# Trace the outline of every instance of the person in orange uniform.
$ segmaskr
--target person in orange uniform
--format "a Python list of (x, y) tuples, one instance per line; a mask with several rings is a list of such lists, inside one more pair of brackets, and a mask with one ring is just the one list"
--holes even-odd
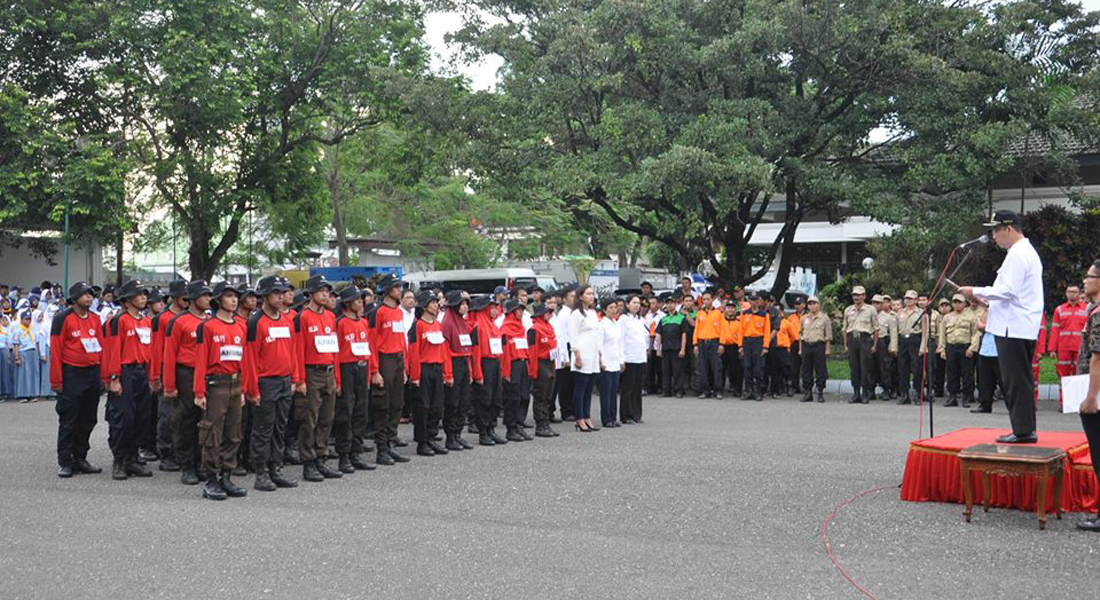
[(341, 478), (343, 473), (326, 465), (329, 439), (334, 416), (336, 397), (341, 391), (341, 376), (338, 367), (339, 346), (335, 315), (327, 308), (333, 287), (321, 274), (309, 277), (303, 287), (308, 301), (293, 319), (296, 344), (298, 378), (305, 383), (305, 391), (299, 398), (295, 410), (299, 424), (299, 451), (303, 467), (303, 479), (312, 482)]
[(151, 321), (143, 312), (148, 296), (148, 290), (138, 280), (129, 280), (119, 287), (116, 297), (124, 309), (109, 320), (107, 328), (108, 343), (107, 348), (109, 391), (106, 415), (109, 426), (109, 441), (114, 459), (111, 477), (115, 480), (126, 480), (129, 476), (148, 477), (153, 474), (138, 459), (138, 443), (143, 433), (149, 430), (154, 400), (151, 395), (149, 367), (152, 341)]
[(532, 309), (532, 327), (528, 332), (529, 359), (528, 374), (532, 382), (533, 392), (533, 411), (536, 425), (535, 432), (536, 437), (556, 437), (560, 435), (550, 427), (550, 416), (553, 410), (553, 401), (556, 374), (555, 359), (559, 350), (555, 332), (547, 316), (553, 309), (546, 303), (536, 303)]
[(336, 322), (340, 348), (338, 360), (341, 377), (341, 394), (337, 397), (333, 425), (333, 433), (339, 461), (338, 468), (343, 473), (349, 474), (361, 470), (365, 472), (377, 468), (363, 458), (364, 442), (368, 433), (370, 363), (371, 351), (367, 321), (363, 318), (364, 302), (361, 290), (353, 284), (341, 290), (337, 307), (338, 316)]
[(742, 340), (741, 323), (739, 317), (739, 302), (731, 301), (723, 308), (723, 318), (720, 324), (719, 341), (720, 345), (719, 350), (722, 359), (724, 374), (724, 379), (728, 381), (729, 389), (734, 396), (739, 398), (742, 394), (743, 369), (741, 364), (740, 351)]
[(770, 314), (764, 306), (759, 295), (754, 291), (750, 297), (751, 309), (742, 313), (740, 317), (742, 340), (740, 355), (742, 359), (744, 394), (741, 399), (761, 401), (765, 392), (763, 388), (765, 360), (769, 348), (772, 328)]
[(58, 476), (66, 479), (78, 473), (91, 474), (102, 473), (102, 468), (87, 462), (87, 454), (90, 448), (90, 435), (95, 426), (100, 395), (106, 375), (106, 361), (102, 360), (103, 342), (100, 318), (90, 310), (94, 296), (92, 287), (84, 282), (77, 282), (70, 287), (68, 296), (71, 306), (54, 316), (51, 329), (50, 387), (57, 393), (56, 410), (59, 421), (57, 442)]
[(806, 301), (804, 297), (799, 295), (794, 298), (794, 312), (787, 317), (793, 328), (792, 342), (790, 351), (791, 357), (791, 364), (789, 381), (791, 394), (801, 394), (801, 319), (805, 313), (806, 309)]
[(232, 481), (231, 476), (237, 465), (241, 431), (242, 409), (245, 402), (241, 387), (242, 362), (246, 360), (244, 349), (246, 334), (246, 321), (236, 314), (239, 292), (225, 282), (219, 282), (213, 289), (213, 300), (217, 306), (215, 316), (202, 322), (197, 329), (197, 346), (193, 385), (195, 406), (202, 410), (202, 419), (199, 426), (199, 441), (202, 447), (202, 465), (207, 478), (202, 497), (213, 500), (223, 500), (229, 497), (245, 497), (248, 491)]
[(694, 352), (696, 357), (696, 390), (699, 398), (712, 398), (723, 399), (721, 357), (719, 352), (721, 328), (724, 317), (723, 311), (712, 307), (712, 294), (708, 289), (702, 296), (693, 335)]
[(205, 280), (196, 280), (189, 283), (185, 297), (189, 302), (189, 310), (173, 318), (168, 324), (165, 334), (163, 385), (166, 396), (172, 399), (172, 424), (176, 458), (181, 468), (181, 484), (196, 485), (200, 480), (199, 466), (201, 459), (201, 450), (198, 440), (198, 427), (202, 416), (201, 411), (194, 403), (194, 390), (193, 385), (197, 346), (197, 331), (200, 324), (207, 319), (213, 292)]
[(794, 337), (797, 335), (795, 328), (789, 317), (783, 317), (780, 322), (780, 326), (776, 333), (776, 344), (769, 350), (775, 362), (776, 376), (771, 379), (771, 397), (776, 398), (781, 394), (791, 396), (789, 384), (790, 379), (791, 359), (790, 355)]
[(292, 317), (283, 312), (286, 292), (291, 289), (285, 278), (273, 275), (259, 279), (256, 291), (262, 303), (261, 308), (253, 313), (246, 325), (245, 350), (247, 357), (243, 365), (243, 391), (247, 401), (253, 405), (253, 418), (249, 454), (255, 476), (254, 490), (262, 491), (274, 491), (278, 488), (294, 488), (299, 484), (283, 475), (284, 435), (292, 405), (292, 391), (302, 383), (297, 378), (294, 325)]
[(504, 352), (502, 334), (495, 324), (497, 303), (491, 296), (479, 296), (471, 300), (470, 307), (473, 323), (471, 334), (473, 344), (471, 355), (473, 386), (473, 396), (476, 400), (479, 440), (480, 445), (489, 446), (506, 444), (507, 440), (495, 433), (496, 419), (502, 408), (502, 388), (501, 377)]
[(449, 352), (439, 319), (439, 298), (430, 291), (424, 291), (416, 295), (417, 317), (408, 335), (410, 381), (417, 391), (413, 396), (412, 415), (417, 455), (425, 456), (447, 455), (449, 451), (434, 441), (443, 416), (445, 387), (453, 387), (454, 381)]
[(403, 290), (403, 282), (392, 276), (388, 276), (380, 283), (382, 302), (367, 318), (370, 330), (372, 383), (371, 404), (377, 450), (376, 462), (380, 465), (393, 465), (397, 462), (408, 462), (409, 458), (397, 452), (394, 447), (397, 435), (398, 424), (404, 403), (404, 391), (408, 378), (406, 363), (406, 332), (404, 324), (404, 313), (399, 305)]
[(173, 400), (163, 394), (162, 375), (163, 369), (165, 330), (172, 319), (188, 310), (189, 302), (185, 297), (188, 283), (186, 280), (175, 280), (170, 283), (167, 295), (170, 301), (166, 310), (152, 318), (152, 342), (150, 368), (151, 389), (157, 396), (157, 449), (159, 456), (158, 470), (169, 472), (177, 472), (181, 469), (175, 459), (175, 448), (172, 434), (171, 417)]
[(1070, 284), (1065, 290), (1067, 301), (1055, 309), (1052, 317), (1049, 336), (1045, 345), (1045, 350), (1048, 355), (1057, 357), (1056, 369), (1059, 377), (1069, 376), (1077, 374), (1077, 361), (1082, 335), (1088, 316), (1086, 303), (1081, 299), (1080, 286)]

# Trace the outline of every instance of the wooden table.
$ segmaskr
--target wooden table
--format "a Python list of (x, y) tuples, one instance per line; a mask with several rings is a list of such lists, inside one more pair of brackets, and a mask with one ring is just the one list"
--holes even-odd
[(1036, 511), (1041, 530), (1045, 530), (1047, 521), (1046, 512), (1046, 499), (1050, 476), (1054, 475), (1054, 500), (1057, 518), (1062, 519), (1062, 508), (1061, 503), (1064, 469), (1065, 452), (1060, 449), (1010, 444), (978, 444), (960, 451), (958, 455), (966, 504), (965, 517), (967, 522), (971, 521), (972, 505), (971, 471), (979, 471), (982, 476), (984, 512), (989, 513), (991, 492), (990, 474), (1012, 476), (1035, 476), (1037, 481)]

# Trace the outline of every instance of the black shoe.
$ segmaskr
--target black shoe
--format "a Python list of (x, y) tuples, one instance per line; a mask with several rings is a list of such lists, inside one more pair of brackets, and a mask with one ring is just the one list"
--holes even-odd
[(296, 449), (288, 447), (284, 453), (284, 463), (292, 465), (298, 465), (302, 464), (302, 462), (299, 451)]
[(427, 442), (419, 442), (416, 449), (416, 453), (421, 456), (431, 457), (436, 455), (433, 449), (429, 446)]
[(326, 478), (318, 471), (316, 461), (308, 461), (303, 466), (302, 479), (309, 482), (321, 482)]
[(147, 462), (153, 462), (158, 461), (160, 457), (158, 453), (153, 450), (143, 449), (139, 451), (139, 458)]
[(169, 472), (177, 472), (181, 469), (178, 463), (173, 459), (168, 457), (161, 460), (158, 465), (158, 469), (162, 471)]
[(549, 438), (554, 436), (548, 425), (543, 424), (536, 427), (535, 436), (538, 437)]
[(445, 447), (448, 451), (461, 451), (465, 449), (460, 443), (459, 444), (452, 433), (446, 436)]
[(464, 439), (461, 434), (456, 434), (455, 438), (459, 445), (463, 446), (463, 450), (470, 450), (474, 449), (474, 445)]
[(862, 402), (861, 396), (857, 393), (852, 396), (848, 402), (850, 404), (858, 404)]
[(724, 398), (722, 394), (720, 393), (716, 393), (713, 397), (717, 400), (723, 400)]
[(229, 497), (234, 497), (234, 498), (247, 496), (247, 490), (244, 488), (234, 483), (231, 478), (231, 473), (223, 470), (218, 481), (221, 487)]
[(385, 450), (380, 447), (377, 451), (376, 458), (376, 464), (384, 466), (391, 466), (395, 464), (395, 462), (387, 450)]
[(680, 399), (684, 397), (684, 393), (682, 392), (677, 392), (675, 396), (676, 398)]
[(960, 404), (962, 408), (970, 408), (971, 404), (972, 396), (968, 394), (964, 394), (960, 399)]
[(59, 466), (58, 473), (59, 478), (71, 478), (74, 474), (71, 466), (66, 465), (64, 466)]
[(219, 481), (216, 477), (209, 477), (203, 489), (202, 495), (205, 498), (213, 500), (225, 500), (228, 496), (226, 491), (222, 487)]
[(954, 407), (958, 406), (958, 400), (956, 394), (951, 394), (948, 399), (943, 406), (946, 407)]
[(825, 401), (824, 397), (823, 390), (817, 390), (815, 394), (816, 400), (819, 403), (824, 403)]
[(357, 471), (368, 471), (375, 470), (376, 466), (368, 462), (358, 453), (352, 453), (350, 456), (350, 464)]
[(1034, 433), (1020, 436), (1012, 434), (1001, 436), (996, 439), (996, 443), (1003, 443), (1010, 444), (1017, 443), (1021, 444), (1032, 443), (1037, 443), (1038, 439), (1036, 435)]
[(239, 465), (231, 470), (231, 475), (241, 477), (245, 476), (251, 471), (247, 467), (242, 465), (238, 464)]
[(288, 479), (282, 471), (281, 467), (277, 467), (272, 469), (271, 469), (269, 473), (271, 481), (274, 482), (277, 487), (282, 488), (294, 488), (298, 487), (298, 482)]
[(261, 470), (256, 476), (254, 485), (254, 489), (267, 492), (274, 491), (278, 488), (272, 480), (268, 472)]
[(1100, 514), (1092, 519), (1080, 522), (1075, 526), (1081, 530), (1093, 532), (1100, 532)]
[(185, 485), (197, 485), (199, 481), (198, 475), (192, 466), (181, 466), (181, 483)]
[(521, 442), (528, 440), (515, 428), (508, 428), (506, 435), (506, 441)]
[(699, 392), (696, 397), (698, 398), (696, 399), (704, 399), (708, 397), (708, 394), (704, 392)]
[(399, 437), (395, 437), (393, 441), (392, 445), (396, 447), (406, 447), (409, 445), (407, 441), (403, 440)]
[(388, 453), (393, 460), (397, 463), (405, 463), (410, 462), (410, 458), (406, 457), (392, 448), (388, 450)]
[(628, 419), (621, 422), (625, 425), (636, 425), (637, 423), (638, 422), (633, 419)]
[(811, 391), (807, 391), (799, 401), (805, 403), (809, 402), (813, 402), (813, 395)]
[(315, 462), (317, 470), (325, 479), (337, 479), (342, 478), (343, 474), (340, 470), (333, 469), (327, 465), (324, 458), (318, 458)]
[(522, 428), (518, 428), (520, 429), (517, 429), (520, 434), (520, 435), (524, 437), (525, 441), (531, 441), (535, 438), (530, 434), (528, 433)]
[(74, 462), (73, 467), (73, 472), (79, 474), (97, 474), (102, 473), (102, 468), (99, 467), (90, 463), (85, 459), (79, 459)]
[(508, 440), (501, 436), (497, 434), (494, 430), (490, 429), (488, 433), (489, 437), (496, 443), (494, 444), (500, 445), (507, 444)]
[(745, 393), (740, 399), (743, 401), (750, 401), (755, 400), (755, 395), (752, 391)]
[(441, 445), (434, 441), (428, 442), (428, 446), (434, 451), (436, 455), (445, 455), (449, 454), (449, 450)]
[(577, 419), (572, 415), (567, 415), (562, 417), (563, 421), (573, 422)]
[(497, 443), (492, 439), (492, 437), (487, 434), (479, 434), (479, 444), (483, 446), (493, 446)]
[(130, 476), (143, 477), (150, 477), (154, 474), (146, 466), (141, 464), (135, 459), (131, 459), (130, 461), (126, 461), (124, 465), (125, 473)]
[(350, 474), (355, 472), (355, 467), (351, 463), (349, 454), (343, 454), (339, 456), (338, 469), (341, 473)]
[(479, 434), (479, 432), (478, 427), (474, 424), (469, 424), (467, 427), (467, 433), (474, 434)]
[(124, 463), (121, 459), (115, 459), (112, 464), (111, 479), (120, 481), (128, 479)]
[(201, 482), (205, 482), (207, 479), (207, 475), (204, 471), (200, 470), (196, 470), (196, 475), (200, 483)]
[(523, 420), (520, 424), (521, 428), (526, 429), (531, 429), (535, 426)]
[(979, 414), (984, 413), (988, 414), (993, 412), (991, 406), (985, 406), (979, 405), (969, 411), (972, 413)]

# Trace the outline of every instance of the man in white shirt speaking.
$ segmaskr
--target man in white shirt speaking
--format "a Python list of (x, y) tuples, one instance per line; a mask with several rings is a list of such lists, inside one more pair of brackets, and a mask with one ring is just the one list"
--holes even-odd
[(1001, 443), (1034, 443), (1038, 441), (1036, 433), (1036, 408), (1033, 396), (1034, 383), (1031, 363), (1042, 319), (1044, 304), (1041, 261), (1035, 249), (1023, 234), (1019, 214), (1008, 210), (998, 210), (985, 226), (992, 228), (994, 242), (1008, 251), (993, 285), (984, 287), (963, 287), (959, 289), (967, 298), (976, 297), (990, 306), (986, 330), (994, 336), (1005, 396), (1013, 432), (997, 439)]

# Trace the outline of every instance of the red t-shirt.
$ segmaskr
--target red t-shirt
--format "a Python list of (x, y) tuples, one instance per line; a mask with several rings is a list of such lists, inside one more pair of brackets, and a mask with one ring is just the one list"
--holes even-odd
[(244, 375), (243, 390), (246, 395), (255, 397), (259, 395), (259, 377), (280, 377), (291, 376), (293, 383), (301, 383), (296, 366), (294, 323), (290, 314), (283, 313), (277, 318), (271, 318), (262, 309), (252, 315), (247, 324), (245, 352), (249, 355), (243, 366)]
[(63, 365), (78, 367), (101, 366), (101, 377), (105, 382), (109, 377), (106, 368), (109, 361), (102, 358), (105, 342), (102, 335), (101, 323), (99, 316), (89, 311), (82, 319), (73, 309), (69, 308), (60, 312), (54, 317), (51, 328), (51, 351), (50, 374), (51, 387), (59, 389), (62, 385)]
[(196, 397), (206, 395), (206, 378), (208, 374), (230, 375), (242, 372), (246, 356), (244, 350), (246, 330), (245, 320), (234, 315), (232, 324), (215, 317), (204, 321), (197, 330), (196, 363), (194, 377), (194, 393)]
[(136, 319), (127, 311), (123, 311), (114, 316), (108, 323), (109, 350), (107, 354), (109, 359), (108, 376), (119, 376), (123, 365), (142, 364), (149, 365), (152, 357), (152, 322), (148, 317), (142, 316)]
[(176, 366), (181, 365), (194, 368), (196, 361), (197, 339), (197, 333), (199, 326), (208, 318), (197, 316), (189, 310), (177, 316), (170, 321), (165, 332), (165, 338), (164, 359), (162, 377), (165, 391), (170, 392), (177, 390), (176, 371)]
[(408, 337), (409, 353), (409, 371), (411, 380), (420, 380), (422, 364), (442, 364), (444, 381), (452, 381), (453, 375), (448, 346), (443, 335), (442, 327), (438, 320), (429, 323), (422, 319), (417, 319), (414, 323)]
[(335, 315), (331, 312), (324, 309), (320, 314), (307, 306), (293, 318), (296, 344), (296, 363), (299, 379), (305, 380), (305, 365), (326, 366), (334, 366), (336, 385), (340, 387), (341, 379), (338, 367), (339, 346)]

